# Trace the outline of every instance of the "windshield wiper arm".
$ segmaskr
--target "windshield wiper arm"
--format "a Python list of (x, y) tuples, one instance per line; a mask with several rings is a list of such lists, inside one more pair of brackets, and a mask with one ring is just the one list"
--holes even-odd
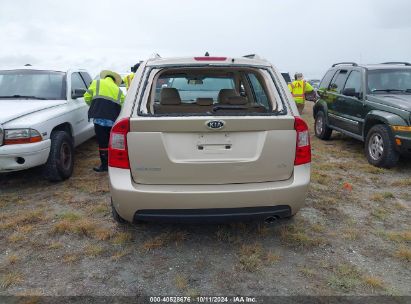
[(16, 95), (0, 96), (0, 98), (11, 98), (9, 99), (17, 98), (34, 99), (42, 100), (46, 100), (46, 98), (34, 96), (22, 95), (14, 94)]

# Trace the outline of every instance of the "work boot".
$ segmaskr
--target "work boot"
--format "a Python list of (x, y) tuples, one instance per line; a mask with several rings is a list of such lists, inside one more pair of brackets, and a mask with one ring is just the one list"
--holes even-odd
[(101, 165), (98, 167), (93, 168), (94, 171), (99, 172), (107, 172), (108, 170), (108, 151), (104, 151), (100, 150), (99, 152), (100, 154)]

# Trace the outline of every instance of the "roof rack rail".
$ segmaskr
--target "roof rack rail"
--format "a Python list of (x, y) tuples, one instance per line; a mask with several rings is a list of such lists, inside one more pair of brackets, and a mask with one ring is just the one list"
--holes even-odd
[(411, 66), (411, 63), (407, 62), (385, 62), (381, 64), (389, 64), (400, 65)]
[(256, 54), (250, 54), (242, 56), (245, 58), (252, 59), (262, 59)]
[(338, 62), (340, 63), (336, 63), (331, 66), (334, 67), (338, 65), (347, 65), (358, 66), (358, 64), (354, 62)]

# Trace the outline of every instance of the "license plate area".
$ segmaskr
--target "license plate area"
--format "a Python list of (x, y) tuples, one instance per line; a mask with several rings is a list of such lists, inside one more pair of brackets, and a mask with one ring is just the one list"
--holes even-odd
[(196, 145), (198, 150), (202, 151), (205, 153), (220, 153), (224, 151), (231, 150), (232, 148), (232, 141), (229, 133), (203, 133), (198, 135), (197, 141)]

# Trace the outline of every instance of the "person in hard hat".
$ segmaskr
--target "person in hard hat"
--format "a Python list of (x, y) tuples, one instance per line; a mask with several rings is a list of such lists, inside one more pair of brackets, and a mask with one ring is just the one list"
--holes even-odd
[(134, 77), (135, 73), (133, 72), (129, 73), (131, 74), (126, 75), (123, 79), (123, 81), (126, 87), (127, 92), (129, 88)]
[(129, 88), (136, 72), (138, 68), (140, 65), (140, 63), (138, 63), (131, 67), (131, 73), (126, 76), (123, 78), (123, 82), (124, 82), (126, 86), (126, 88), (127, 92)]
[(310, 84), (303, 79), (303, 74), (301, 73), (296, 73), (295, 76), (295, 80), (289, 84), (288, 85), (289, 89), (293, 96), (298, 109), (299, 113), (302, 114), (305, 104), (305, 94), (309, 92), (312, 92), (314, 89)]
[(121, 76), (115, 72), (107, 70), (103, 70), (100, 74), (100, 79), (93, 81), (84, 95), (85, 102), (90, 106), (88, 113), (89, 119), (93, 119), (95, 133), (98, 141), (101, 164), (99, 167), (93, 168), (94, 171), (99, 172), (104, 172), (108, 170), (108, 148), (110, 133), (112, 127), (120, 112), (125, 97), (120, 88), (119, 87), (122, 81)]

